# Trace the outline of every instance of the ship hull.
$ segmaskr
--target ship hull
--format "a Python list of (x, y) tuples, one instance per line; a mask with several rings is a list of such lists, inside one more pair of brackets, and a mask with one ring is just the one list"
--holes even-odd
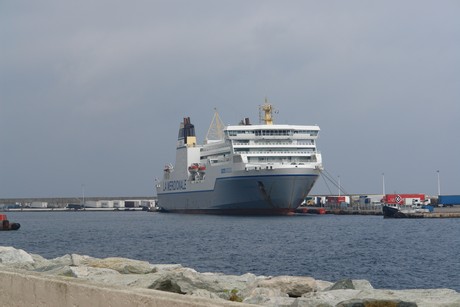
[(384, 205), (382, 208), (384, 218), (412, 218), (423, 217), (424, 212), (425, 213), (429, 213), (431, 211), (427, 208), (413, 208), (403, 209), (392, 206)]
[(215, 179), (215, 184), (213, 188), (206, 190), (183, 191), (172, 193), (158, 193), (159, 207), (165, 212), (196, 213), (221, 214), (276, 215), (289, 214), (294, 213), (296, 209), (311, 189), (318, 178), (318, 174), (314, 173), (308, 174), (266, 174), (223, 177)]
[(397, 208), (390, 206), (384, 205), (382, 208), (384, 218), (405, 218), (406, 216), (406, 214), (402, 212)]

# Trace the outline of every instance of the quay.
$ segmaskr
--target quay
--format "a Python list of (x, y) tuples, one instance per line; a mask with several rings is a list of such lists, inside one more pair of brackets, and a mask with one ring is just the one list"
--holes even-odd
[(381, 209), (364, 209), (360, 210), (352, 209), (327, 209), (325, 214), (345, 215), (383, 215), (383, 213)]
[(121, 208), (91, 208), (87, 207), (87, 208), (76, 209), (68, 208), (11, 208), (3, 210), (1, 208), (0, 211), (17, 212), (72, 212), (76, 211), (83, 212), (87, 211), (94, 212), (106, 212), (111, 211), (109, 212), (118, 211), (147, 211), (150, 209), (146, 207)]
[[(131, 197), (122, 196), (120, 197), (88, 197), (83, 200), (77, 197), (57, 198), (20, 198), (0, 199), (0, 211), (21, 212), (52, 212), (75, 211), (158, 211), (157, 200), (155, 196), (147, 196), (141, 197), (137, 196)], [(316, 214), (321, 215), (325, 214), (342, 215), (368, 215), (383, 216), (382, 205), (378, 200), (382, 197), (378, 195), (373, 202), (366, 203), (354, 202), (350, 196), (350, 203), (331, 203), (327, 202), (319, 205), (311, 203), (302, 205), (294, 211), (297, 214)], [(425, 213), (411, 213), (405, 218), (460, 218), (460, 205), (454, 205), (451, 207), (443, 207), (435, 206), (433, 212)]]
[[(444, 207), (436, 207), (433, 212), (419, 213), (405, 213), (406, 217), (404, 218), (460, 218), (460, 207), (458, 206), (448, 208)], [(383, 214), (382, 209), (366, 209), (358, 210), (355, 208), (347, 208), (343, 209), (331, 208), (326, 208), (326, 214), (345, 215), (375, 215), (382, 216)]]
[(79, 198), (75, 197), (35, 198), (18, 198), (0, 199), (0, 211), (30, 211), (39, 212), (62, 211), (133, 211), (142, 210), (146, 211), (151, 208), (155, 207), (156, 202), (156, 198), (152, 196), (137, 196), (133, 197), (119, 196), (117, 197), (93, 197)]
[(403, 214), (406, 216), (398, 218), (460, 218), (460, 212), (428, 212), (426, 213), (407, 213)]
[(295, 212), (299, 214), (323, 214), (346, 215), (371, 215), (384, 216), (383, 211), (383, 204), (396, 204), (402, 206), (407, 206), (407, 208), (415, 206), (423, 207), (424, 206), (432, 208), (430, 212), (408, 213), (404, 212), (404, 215), (399, 215), (398, 218), (460, 218), (460, 195), (440, 195), (432, 197), (421, 193), (417, 194), (377, 194), (355, 195), (331, 195), (327, 196), (321, 195), (313, 195), (307, 196), (302, 204)]
[[(25, 204), (37, 202), (45, 202), (53, 205), (57, 207), (65, 207), (66, 204), (71, 203), (78, 203), (82, 201), (82, 197), (34, 197), (27, 198), (0, 198), (0, 204), (13, 204), (17, 203), (21, 204)], [(85, 197), (84, 200), (87, 201), (91, 201), (112, 200), (116, 199), (117, 200), (133, 200), (131, 199), (140, 200), (149, 200), (155, 198), (152, 196), (113, 196), (109, 197), (105, 196), (98, 196), (96, 197)]]
[[(322, 207), (307, 206), (305, 207), (299, 207), (296, 211), (296, 213), (301, 214), (321, 214), (344, 215), (369, 215), (382, 216), (383, 214), (381, 207), (378, 207), (370, 209), (363, 209), (355, 207), (344, 208)], [(420, 213), (406, 213), (406, 218), (460, 218), (460, 206), (455, 206), (453, 207), (438, 207), (434, 208), (434, 212)]]

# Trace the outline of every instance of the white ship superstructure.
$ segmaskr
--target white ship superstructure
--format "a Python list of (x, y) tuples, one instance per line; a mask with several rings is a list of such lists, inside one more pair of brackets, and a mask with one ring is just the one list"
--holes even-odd
[(180, 126), (176, 154), (175, 166), (169, 165), (165, 166), (163, 180), (157, 184), (158, 205), (166, 212), (243, 214), (288, 214), (295, 210), (310, 191), (319, 175), (322, 165), (321, 155), (315, 147), (320, 128), (315, 125), (283, 125), (273, 124), (271, 104), (266, 103), (261, 106), (264, 123), (253, 125), (246, 118), (238, 125), (224, 126), (216, 112), (204, 145), (197, 145), (194, 127), (186, 117)]

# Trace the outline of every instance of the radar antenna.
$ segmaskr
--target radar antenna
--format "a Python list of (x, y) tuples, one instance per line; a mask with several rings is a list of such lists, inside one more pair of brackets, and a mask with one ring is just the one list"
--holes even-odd
[(216, 140), (223, 140), (224, 138), (224, 125), (221, 119), (220, 118), (216, 108), (214, 108), (214, 115), (211, 123), (207, 133), (206, 138), (205, 137), (206, 142)]

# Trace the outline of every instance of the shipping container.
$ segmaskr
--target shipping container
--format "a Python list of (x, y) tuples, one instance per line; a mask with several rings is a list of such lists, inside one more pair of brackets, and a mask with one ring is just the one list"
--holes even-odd
[(460, 205), (460, 195), (439, 195), (438, 198), (438, 205), (447, 206)]
[(376, 194), (374, 195), (363, 195), (359, 196), (359, 198), (358, 203), (361, 205), (377, 205), (382, 203), (384, 197), (385, 196), (380, 194)]
[(99, 201), (86, 201), (84, 205), (87, 208), (101, 208), (101, 205)]
[(100, 201), (101, 207), (102, 208), (113, 208), (113, 201), (103, 200), (104, 201)]
[(113, 207), (116, 208), (124, 208), (124, 203), (125, 205), (124, 201), (118, 200), (114, 200), (112, 201), (113, 203)]
[(327, 196), (326, 199), (326, 204), (327, 206), (338, 207), (340, 206), (341, 208), (346, 207), (350, 204), (350, 197), (348, 196)]
[(48, 204), (48, 202), (35, 201), (30, 203), (30, 208), (47, 208)]
[(78, 210), (84, 209), (83, 205), (82, 204), (69, 203), (66, 207), (67, 209)]
[(350, 202), (350, 197), (348, 196), (327, 196), (326, 198), (326, 202), (331, 203), (335, 203)]
[(125, 200), (124, 203), (124, 207), (127, 208), (136, 208), (140, 207), (140, 201), (134, 200)]

